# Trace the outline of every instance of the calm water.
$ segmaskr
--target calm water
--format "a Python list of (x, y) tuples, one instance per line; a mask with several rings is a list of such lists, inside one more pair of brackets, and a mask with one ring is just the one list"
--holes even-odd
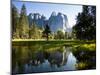
[[(43, 46), (39, 45), (35, 45), (33, 46), (13, 46), (12, 49), (12, 70), (13, 74), (17, 74), (21, 73), (19, 74), (26, 73), (34, 73), (49, 72), (65, 71), (72, 70), (87, 69), (95, 69), (96, 61), (95, 53), (93, 52), (86, 52), (82, 50), (80, 51), (75, 52), (73, 47), (61, 46), (53, 46), (45, 45)], [(84, 61), (86, 65), (85, 67), (83, 66), (84, 67), (77, 66), (78, 62), (79, 64), (80, 62), (84, 63)], [(90, 55), (88, 54), (90, 56), (87, 56), (87, 53), (91, 53)]]

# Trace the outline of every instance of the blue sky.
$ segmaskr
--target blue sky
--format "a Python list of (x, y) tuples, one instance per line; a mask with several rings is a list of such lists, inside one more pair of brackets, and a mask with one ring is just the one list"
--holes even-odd
[(11, 2), (16, 6), (19, 12), (20, 12), (22, 5), (25, 4), (27, 11), (27, 15), (30, 13), (41, 13), (39, 14), (43, 15), (48, 19), (50, 16), (52, 12), (56, 12), (56, 13), (60, 12), (66, 15), (67, 15), (68, 19), (69, 26), (67, 27), (73, 27), (71, 26), (75, 25), (76, 21), (75, 19), (79, 12), (82, 12), (82, 6), (80, 5), (76, 5), (62, 4), (57, 4), (45, 3), (31, 2), (26, 2), (16, 1)]

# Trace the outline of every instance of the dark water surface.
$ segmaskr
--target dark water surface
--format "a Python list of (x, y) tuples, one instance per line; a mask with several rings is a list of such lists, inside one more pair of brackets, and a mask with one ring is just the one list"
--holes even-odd
[(89, 51), (79, 50), (76, 48), (71, 47), (73, 46), (54, 46), (50, 45), (50, 47), (48, 44), (43, 46), (41, 45), (25, 46), (13, 46), (12, 49), (12, 73), (15, 74), (31, 73), (35, 73), (50, 72), (66, 71), (73, 70), (80, 70), (95, 69), (96, 67), (96, 56), (95, 51)]

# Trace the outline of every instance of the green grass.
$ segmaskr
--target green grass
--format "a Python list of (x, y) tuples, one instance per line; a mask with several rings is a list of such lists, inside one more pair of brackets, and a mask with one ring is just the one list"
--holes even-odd
[(79, 48), (77, 49), (73, 49), (76, 54), (77, 51), (75, 50), (95, 50), (95, 42), (93, 41), (86, 41), (72, 40), (48, 40), (50, 41), (42, 40), (35, 40), (29, 39), (31, 40), (28, 39), (24, 40), (21, 39), (17, 40), (12, 40), (12, 45), (15, 46), (32, 46), (37, 47), (35, 49), (41, 50), (45, 50), (49, 52), (50, 52), (58, 50), (59, 51), (63, 51), (62, 47), (63, 49), (63, 46), (67, 46), (68, 47), (69, 46), (75, 48)]
[(73, 40), (50, 40), (48, 41), (44, 40), (40, 40), (26, 39), (14, 39), (16, 40), (12, 40), (12, 45), (33, 45), (38, 44), (42, 45), (49, 44), (50, 45), (51, 43), (51, 45), (55, 44), (69, 46), (74, 45), (87, 44), (94, 43), (96, 41), (87, 41)]

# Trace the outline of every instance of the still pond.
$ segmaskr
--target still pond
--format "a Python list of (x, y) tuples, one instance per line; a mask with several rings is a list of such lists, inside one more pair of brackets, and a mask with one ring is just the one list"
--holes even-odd
[(50, 72), (54, 72), (69, 71), (82, 70), (95, 69), (96, 67), (96, 54), (95, 50), (84, 50), (84, 47), (82, 50), (80, 47), (66, 46), (66, 45), (53, 46), (48, 44), (42, 45), (37, 44), (35, 45), (31, 45), (31, 46), (29, 45), (25, 46), (21, 45), (22, 46), (14, 45), (12, 47), (12, 73), (15, 74), (20, 74), (35, 73)]

